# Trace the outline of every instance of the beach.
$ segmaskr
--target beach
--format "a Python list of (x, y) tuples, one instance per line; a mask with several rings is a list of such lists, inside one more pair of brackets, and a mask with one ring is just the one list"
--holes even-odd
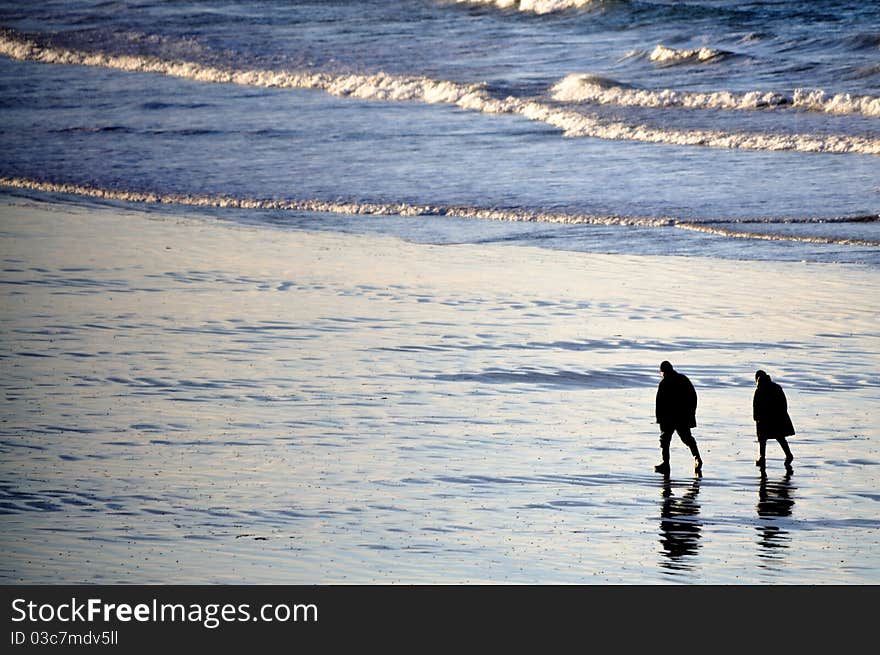
[[(424, 245), (382, 235), (356, 235), (244, 225), (203, 214), (158, 212), (153, 208), (7, 195), (2, 198), (2, 427), (0, 577), (7, 583), (429, 583), (599, 584), (716, 583), (875, 584), (880, 581), (880, 446), (879, 271), (865, 265), (565, 252), (499, 244)], [(662, 359), (690, 377), (699, 393), (696, 435), (706, 464), (698, 478), (686, 447), (674, 437), (669, 480), (652, 470), (660, 455), (653, 403)], [(766, 477), (753, 465), (757, 452), (751, 402), (757, 368), (765, 369), (786, 391), (794, 427), (794, 475), (785, 475), (779, 445), (769, 442)]]

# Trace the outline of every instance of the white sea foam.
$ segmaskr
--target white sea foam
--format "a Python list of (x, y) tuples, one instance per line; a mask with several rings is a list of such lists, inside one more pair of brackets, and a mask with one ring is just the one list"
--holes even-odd
[(176, 204), (185, 206), (269, 210), (321, 212), (352, 215), (419, 216), (440, 216), (523, 222), (546, 222), (570, 224), (585, 224), (662, 226), (671, 224), (672, 218), (635, 217), (578, 213), (569, 213), (460, 206), (447, 206), (390, 202), (384, 203), (327, 201), (314, 199), (286, 199), (240, 198), (222, 195), (201, 195), (167, 194), (116, 189), (110, 189), (74, 184), (48, 182), (29, 179), (0, 177), (0, 186), (52, 193), (62, 193), (102, 199), (139, 203)]
[(539, 15), (574, 9), (580, 9), (594, 4), (596, 0), (454, 0), (458, 4), (463, 4), (492, 6), (502, 9), (514, 9), (518, 11), (537, 14)]
[(533, 120), (541, 121), (559, 128), (569, 137), (588, 137), (681, 145), (768, 151), (792, 151), (822, 153), (845, 153), (880, 154), (880, 139), (854, 136), (830, 134), (821, 135), (730, 132), (718, 130), (677, 130), (602, 120), (576, 111), (563, 109), (539, 102), (525, 101), (517, 112)]
[[(73, 194), (86, 197), (137, 203), (175, 204), (185, 206), (288, 211), (302, 211), (351, 215), (448, 217), (517, 222), (533, 222), (654, 227), (674, 227), (733, 237), (868, 246), (880, 246), (880, 241), (819, 236), (759, 233), (720, 227), (718, 221), (702, 223), (683, 219), (576, 213), (552, 212), (533, 210), (401, 203), (337, 202), (312, 199), (279, 199), (239, 198), (222, 195), (200, 195), (168, 194), (103, 188), (74, 184), (46, 182), (30, 179), (0, 177), (0, 186), (51, 193)], [(723, 223), (781, 223), (856, 222), (880, 220), (880, 215), (819, 220), (812, 219), (732, 219)]]
[(795, 89), (791, 102), (794, 107), (800, 107), (816, 111), (839, 114), (857, 113), (867, 116), (880, 117), (880, 97), (872, 96), (854, 96), (847, 93), (830, 95), (820, 89)]
[(133, 72), (155, 73), (203, 82), (232, 84), (269, 88), (293, 88), (321, 90), (337, 96), (349, 96), (367, 99), (402, 101), (420, 101), (428, 103), (456, 103), (482, 88), (480, 84), (463, 84), (417, 76), (395, 76), (381, 72), (370, 75), (333, 75), (321, 73), (304, 73), (258, 69), (236, 70), (203, 65), (195, 62), (165, 60), (149, 56), (117, 55), (98, 52), (86, 52), (41, 46), (34, 41), (6, 33), (0, 33), (0, 54), (19, 60), (36, 61), (44, 63), (103, 67)]
[(567, 137), (588, 137), (658, 143), (758, 150), (792, 150), (806, 152), (880, 154), (880, 139), (842, 135), (735, 133), (706, 130), (671, 130), (604, 120), (536, 99), (494, 98), (483, 84), (466, 84), (417, 76), (392, 75), (381, 72), (373, 74), (335, 74), (261, 69), (236, 70), (204, 65), (194, 62), (165, 60), (154, 57), (93, 53), (48, 47), (6, 31), (0, 34), (0, 54), (16, 59), (46, 63), (105, 67), (125, 71), (155, 73), (208, 83), (221, 83), (270, 88), (290, 88), (318, 90), (337, 96), (386, 101), (409, 101), (451, 104), (467, 110), (490, 114), (515, 114), (559, 128)]
[(648, 59), (653, 62), (664, 65), (672, 65), (684, 63), (701, 63), (718, 61), (723, 58), (731, 54), (730, 52), (705, 47), (696, 49), (677, 49), (658, 44), (650, 54)]
[(830, 94), (820, 89), (797, 89), (790, 95), (772, 91), (755, 91), (744, 93), (735, 93), (728, 91), (704, 92), (692, 92), (669, 89), (643, 89), (628, 87), (613, 80), (590, 74), (570, 74), (552, 87), (553, 98), (562, 102), (583, 102), (630, 107), (679, 107), (700, 109), (751, 110), (784, 107), (792, 107), (805, 110), (833, 114), (858, 114), (880, 118), (880, 97), (870, 96), (853, 96), (849, 94)]
[(725, 228), (710, 224), (702, 224), (694, 222), (676, 222), (676, 227), (684, 229), (728, 237), (736, 238), (780, 241), (790, 241), (808, 243), (862, 246), (880, 246), (880, 240), (875, 240), (813, 235), (800, 235), (773, 233), (756, 232), (740, 229)]

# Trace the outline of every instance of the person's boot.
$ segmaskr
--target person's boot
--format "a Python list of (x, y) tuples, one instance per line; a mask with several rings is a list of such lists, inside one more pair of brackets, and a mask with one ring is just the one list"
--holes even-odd
[(763, 470), (765, 466), (765, 454), (766, 442), (759, 440), (759, 458), (755, 461), (755, 465)]
[(786, 440), (784, 438), (779, 440), (782, 447), (786, 456), (784, 462), (786, 468), (791, 468), (791, 464), (794, 458)]
[(662, 463), (655, 465), (654, 470), (659, 473), (668, 474), (670, 470), (669, 461), (669, 447), (661, 447)]
[(694, 469), (697, 474), (701, 474), (703, 464), (698, 448), (695, 442), (691, 448), (691, 452), (694, 458)]

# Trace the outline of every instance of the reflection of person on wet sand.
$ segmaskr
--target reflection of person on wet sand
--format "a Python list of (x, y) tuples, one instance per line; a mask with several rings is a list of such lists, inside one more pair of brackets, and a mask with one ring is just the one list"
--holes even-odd
[(760, 534), (759, 545), (763, 548), (769, 550), (787, 547), (788, 534), (786, 530), (781, 530), (779, 526), (774, 524), (775, 519), (788, 517), (792, 515), (794, 504), (792, 496), (793, 486), (791, 482), (792, 471), (789, 467), (784, 475), (778, 482), (768, 482), (766, 473), (762, 468), (759, 490), (759, 500), (756, 508), (759, 517), (764, 520), (758, 528)]
[(699, 546), (699, 541), (701, 534), (701, 524), (699, 520), (700, 506), (697, 499), (699, 491), (700, 477), (695, 477), (681, 496), (675, 496), (670, 478), (665, 474), (662, 489), (663, 503), (661, 508), (660, 539), (664, 554), (670, 561), (663, 564), (666, 568), (686, 569), (691, 567), (680, 560), (686, 556), (696, 555)]
[(785, 467), (789, 468), (794, 457), (785, 438), (794, 435), (795, 431), (787, 410), (787, 401), (781, 386), (771, 380), (770, 376), (762, 370), (755, 372), (756, 388), (753, 399), (753, 417), (756, 422), (757, 437), (759, 444), (759, 457), (756, 461), (756, 466), (763, 468), (765, 464), (766, 443), (768, 439), (777, 439), (785, 455)]

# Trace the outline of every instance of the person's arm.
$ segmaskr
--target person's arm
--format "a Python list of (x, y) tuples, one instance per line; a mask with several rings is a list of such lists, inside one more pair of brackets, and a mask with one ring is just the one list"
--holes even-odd
[(672, 409), (676, 399), (675, 395), (676, 391), (670, 378), (665, 378), (660, 381), (658, 387), (656, 401), (656, 417), (657, 423), (662, 425), (669, 422)]

